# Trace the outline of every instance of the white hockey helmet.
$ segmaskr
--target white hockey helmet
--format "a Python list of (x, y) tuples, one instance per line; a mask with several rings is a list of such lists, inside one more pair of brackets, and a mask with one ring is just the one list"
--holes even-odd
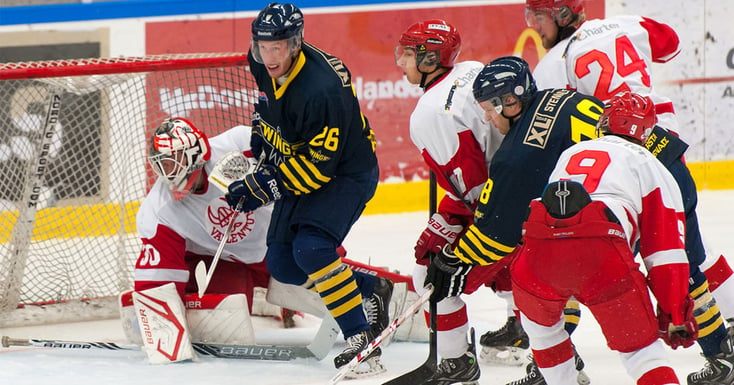
[(204, 165), (210, 158), (211, 152), (207, 137), (190, 122), (182, 118), (170, 118), (164, 120), (156, 129), (151, 139), (149, 151), (148, 160), (154, 172), (165, 180), (171, 189), (175, 199), (180, 199), (188, 194), (202, 170)]

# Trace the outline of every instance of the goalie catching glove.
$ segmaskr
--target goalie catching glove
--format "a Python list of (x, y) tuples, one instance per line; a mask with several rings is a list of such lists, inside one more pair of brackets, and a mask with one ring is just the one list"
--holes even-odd
[(451, 252), (450, 245), (447, 244), (433, 259), (427, 270), (427, 276), (424, 285), (432, 284), (434, 289), (430, 299), (431, 301), (438, 302), (447, 297), (457, 296), (463, 293), (466, 285), (466, 277), (474, 266), (463, 262)]
[(694, 300), (689, 296), (687, 296), (685, 305), (683, 309), (684, 313), (683, 323), (680, 325), (673, 325), (672, 316), (661, 309), (658, 304), (657, 314), (659, 334), (663, 341), (672, 348), (676, 349), (681, 346), (685, 348), (692, 346), (698, 338), (698, 325), (693, 314)]
[(282, 198), (283, 191), (284, 191), (278, 170), (272, 165), (264, 165), (252, 173), (246, 175), (242, 180), (238, 180), (230, 184), (228, 188), (228, 192), (225, 196), (228, 203), (233, 209), (237, 209), (242, 212), (249, 212), (254, 210), (271, 202)]
[(439, 212), (432, 215), (425, 230), (421, 234), (415, 246), (415, 257), (418, 263), (424, 265), (429, 265), (431, 261), (428, 253), (439, 254), (445, 245), (453, 245), (459, 235), (463, 230), (463, 225), (459, 219), (448, 214)]

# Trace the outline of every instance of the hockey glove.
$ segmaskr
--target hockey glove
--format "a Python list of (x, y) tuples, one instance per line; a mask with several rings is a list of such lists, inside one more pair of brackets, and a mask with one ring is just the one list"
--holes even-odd
[(457, 296), (463, 293), (466, 285), (466, 277), (474, 266), (466, 264), (456, 257), (450, 250), (450, 245), (447, 244), (433, 259), (427, 270), (427, 274), (424, 285), (432, 284), (434, 289), (429, 300), (438, 302), (447, 297), (453, 296)]
[(689, 347), (694, 344), (698, 337), (698, 326), (693, 314), (694, 300), (689, 296), (687, 296), (686, 303), (684, 307), (684, 320), (682, 325), (673, 325), (671, 315), (663, 311), (658, 304), (657, 314), (659, 333), (664, 342), (672, 348), (676, 349), (681, 346), (685, 348)]
[(428, 222), (427, 226), (420, 236), (415, 247), (415, 257), (418, 263), (424, 265), (429, 265), (431, 261), (428, 257), (429, 253), (439, 254), (445, 245), (453, 245), (456, 240), (458, 235), (463, 231), (463, 226), (460, 220), (447, 214), (438, 212), (432, 215)]
[(242, 206), (238, 210), (242, 212), (249, 212), (278, 199), (282, 198), (283, 189), (277, 169), (271, 165), (265, 165), (252, 173), (245, 175), (244, 179), (233, 182), (228, 187), (228, 192), (225, 197), (229, 205), (234, 209), (238, 209), (238, 204), (242, 198), (243, 200)]
[(261, 130), (259, 120), (253, 120), (251, 133), (250, 144), (250, 149), (255, 159), (260, 159), (263, 151), (263, 145), (264, 141)]

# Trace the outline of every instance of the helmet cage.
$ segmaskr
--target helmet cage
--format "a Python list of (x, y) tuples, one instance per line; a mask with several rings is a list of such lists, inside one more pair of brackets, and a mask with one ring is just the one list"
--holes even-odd
[(598, 134), (609, 134), (622, 136), (635, 139), (644, 142), (649, 137), (650, 133), (657, 122), (657, 118), (653, 101), (649, 96), (643, 96), (629, 92), (624, 92), (613, 97), (606, 103), (604, 111), (597, 123), (597, 130)]
[(151, 139), (148, 160), (155, 174), (164, 179), (173, 193), (176, 200), (180, 199), (189, 193), (204, 165), (211, 155), (208, 141), (205, 135), (187, 121), (181, 118), (165, 119), (162, 124), (156, 129)]

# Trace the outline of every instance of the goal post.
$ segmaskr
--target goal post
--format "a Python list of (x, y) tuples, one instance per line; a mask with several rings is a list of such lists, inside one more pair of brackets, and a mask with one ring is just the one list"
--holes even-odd
[(134, 264), (141, 247), (134, 227), (137, 209), (155, 179), (146, 162), (147, 138), (163, 119), (173, 116), (187, 118), (210, 137), (238, 124), (250, 124), (257, 93), (244, 53), (159, 54), (139, 57), (100, 58), (0, 63), (0, 326), (72, 321), (117, 316), (116, 296), (122, 291), (132, 288)]

